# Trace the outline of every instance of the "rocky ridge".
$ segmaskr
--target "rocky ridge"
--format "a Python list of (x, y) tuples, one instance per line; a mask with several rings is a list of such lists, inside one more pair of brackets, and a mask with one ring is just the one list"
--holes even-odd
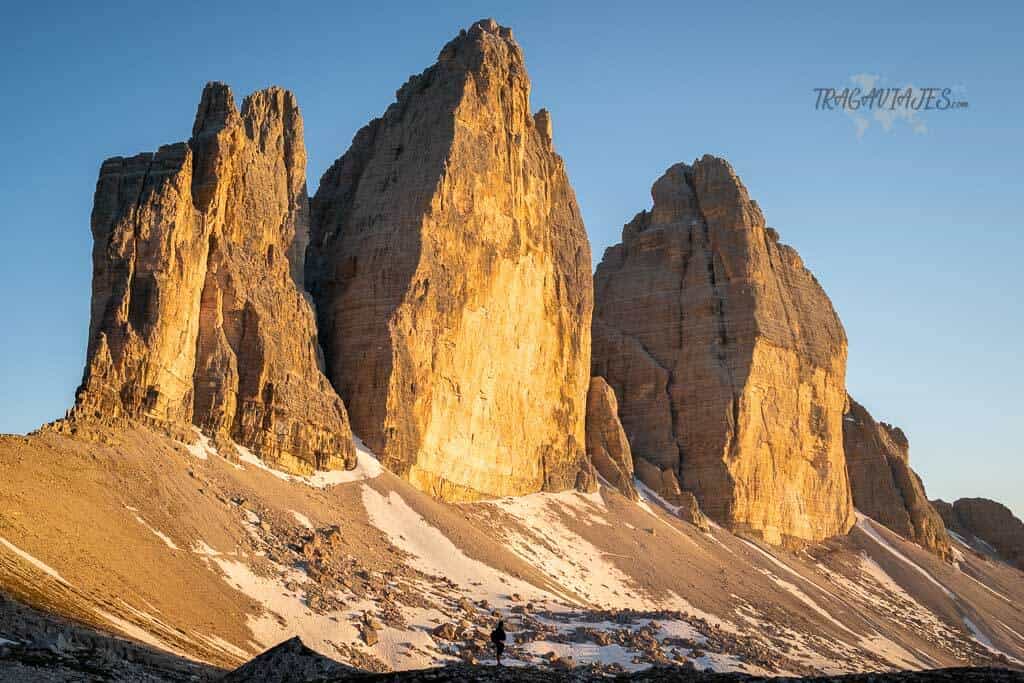
[(614, 392), (602, 377), (593, 377), (588, 391), (586, 419), (586, 440), (587, 452), (597, 472), (611, 485), (632, 501), (638, 500), (638, 495), (633, 481), (634, 463), (629, 444), (618, 417), (618, 407)]
[(970, 541), (979, 539), (1007, 563), (1024, 571), (1024, 523), (1014, 515), (1010, 509), (995, 501), (983, 498), (961, 498), (951, 504), (942, 500), (931, 501), (934, 509), (943, 519), (947, 528)]
[(748, 531), (772, 543), (812, 541), (847, 532), (854, 518), (842, 444), (842, 416), (845, 405), (846, 336), (828, 298), (792, 248), (781, 244), (727, 161), (706, 155), (692, 164), (673, 165), (652, 187), (653, 210), (642, 212), (623, 228), (622, 243), (607, 249), (596, 273), (592, 374), (605, 377), (618, 395), (620, 415), (642, 480), (655, 476), (642, 460), (695, 495), (704, 513), (731, 528)]
[(851, 398), (843, 423), (844, 447), (854, 503), (858, 510), (946, 560), (952, 560), (952, 550), (943, 520), (929, 502), (920, 478), (911, 468), (909, 462), (909, 442), (902, 430), (884, 422), (876, 422), (864, 407)]
[(302, 269), (296, 246), (305, 244), (308, 227), (303, 123), (293, 94), (276, 87), (247, 96), (239, 112), (228, 86), (212, 82), (204, 89), (190, 141), (161, 147), (158, 153), (108, 159), (101, 167), (92, 213), (93, 257), (92, 310), (86, 368), (72, 417), (76, 419), (138, 419), (164, 426), (194, 425), (221, 441), (233, 440), (282, 470), (298, 473), (353, 467), (355, 456), (346, 410), (320, 370), (313, 310), (296, 279)]
[(488, 19), (474, 24), (443, 48), (435, 65), (408, 80), (384, 115), (357, 132), (350, 149), (324, 175), (312, 203), (312, 231), (305, 277), (316, 303), (329, 378), (348, 405), (355, 430), (387, 466), (423, 490), (449, 502), (570, 488), (586, 475), (584, 421), (589, 372), (592, 283), (589, 243), (562, 160), (553, 149), (551, 119), (546, 110), (530, 113), (530, 84), (521, 50), (508, 29)]

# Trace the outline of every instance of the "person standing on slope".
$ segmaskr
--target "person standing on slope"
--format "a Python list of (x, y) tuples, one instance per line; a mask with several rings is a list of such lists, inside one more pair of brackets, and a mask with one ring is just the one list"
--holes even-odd
[(497, 663), (500, 667), (501, 663), (501, 657), (503, 652), (506, 639), (506, 633), (504, 629), (504, 624), (503, 620), (499, 620), (496, 626), (490, 635), (490, 639), (495, 646)]

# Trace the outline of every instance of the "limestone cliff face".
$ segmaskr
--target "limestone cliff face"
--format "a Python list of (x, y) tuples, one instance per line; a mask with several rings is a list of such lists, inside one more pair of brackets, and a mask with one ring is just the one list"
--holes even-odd
[(995, 501), (983, 498), (962, 498), (951, 504), (941, 500), (932, 501), (932, 504), (949, 529), (965, 537), (968, 541), (979, 539), (996, 551), (1002, 560), (1024, 571), (1024, 522), (1015, 516), (1009, 508)]
[(552, 147), (551, 121), (546, 112), (529, 113), (530, 86), (522, 54), (510, 31), (489, 20), (478, 22), (443, 48), (436, 64), (403, 85), (387, 112), (357, 133), (350, 149), (325, 174), (312, 204), (313, 223), (305, 280), (316, 301), (328, 375), (349, 406), (354, 429), (390, 468), (433, 495), (452, 501), (572, 487), (584, 456), (584, 421), (589, 372), (592, 281), (588, 240), (563, 163)]
[(828, 298), (793, 249), (781, 243), (727, 162), (708, 155), (690, 165), (676, 164), (652, 186), (653, 210), (642, 212), (624, 227), (622, 243), (608, 249), (597, 271), (593, 333), (593, 374), (605, 377), (619, 398), (620, 415), (639, 468), (639, 458), (678, 476), (683, 489), (694, 492), (704, 513), (728, 526), (761, 535), (766, 541), (817, 540), (847, 531), (855, 520), (842, 446), (842, 417), (845, 405), (846, 337)]
[(631, 500), (639, 500), (633, 481), (634, 464), (628, 441), (618, 416), (618, 406), (614, 392), (602, 377), (592, 377), (588, 391), (586, 421), (586, 448), (593, 464), (599, 474), (610, 484)]
[(211, 83), (204, 90), (190, 141), (163, 147), (156, 153), (105, 161), (97, 184), (92, 221), (94, 239), (92, 312), (86, 370), (76, 400), (76, 416), (127, 417), (172, 425), (193, 423), (214, 436), (232, 438), (282, 469), (297, 472), (354, 466), (354, 451), (345, 408), (318, 367), (315, 320), (311, 306), (294, 280), (303, 269), (294, 247), (296, 236), (309, 234), (302, 121), (293, 94), (275, 87), (247, 97), (240, 112), (227, 85)]
[(909, 443), (902, 430), (889, 424), (876, 422), (864, 407), (850, 397), (848, 411), (844, 417), (843, 427), (844, 447), (855, 508), (948, 561), (953, 558), (943, 520), (928, 501), (923, 484), (909, 464)]

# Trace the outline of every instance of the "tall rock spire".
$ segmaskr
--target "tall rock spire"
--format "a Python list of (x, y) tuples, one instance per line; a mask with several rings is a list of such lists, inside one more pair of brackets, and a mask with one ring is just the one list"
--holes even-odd
[(387, 112), (357, 133), (350, 149), (324, 175), (312, 204), (313, 222), (305, 280), (316, 301), (329, 377), (349, 406), (355, 430), (386, 464), (422, 489), (452, 501), (572, 487), (584, 456), (584, 422), (589, 373), (592, 284), (589, 243), (562, 160), (552, 149), (550, 116), (530, 114), (530, 85), (521, 50), (508, 29), (484, 19), (444, 46), (436, 64), (403, 85)]
[(842, 445), (842, 417), (845, 404), (846, 336), (825, 293), (794, 250), (780, 243), (731, 167), (722, 159), (706, 156), (690, 165), (676, 164), (652, 186), (653, 210), (640, 212), (623, 230), (622, 243), (609, 248), (597, 270), (593, 338), (593, 375), (605, 377), (618, 396), (620, 416), (635, 456), (677, 475), (683, 488), (694, 492), (704, 513), (728, 526), (758, 534), (771, 543), (820, 539), (847, 531), (855, 521)]
[(293, 94), (275, 87), (252, 94), (238, 111), (228, 86), (211, 82), (204, 90), (190, 142), (162, 147), (158, 153), (104, 162), (97, 185), (93, 214), (94, 262), (92, 317), (86, 371), (77, 396), (75, 416), (140, 418), (158, 424), (195, 424), (214, 436), (233, 439), (280, 468), (296, 472), (354, 466), (354, 451), (345, 408), (319, 369), (313, 309), (294, 280), (302, 268), (295, 255), (294, 241), (308, 232), (302, 121)]

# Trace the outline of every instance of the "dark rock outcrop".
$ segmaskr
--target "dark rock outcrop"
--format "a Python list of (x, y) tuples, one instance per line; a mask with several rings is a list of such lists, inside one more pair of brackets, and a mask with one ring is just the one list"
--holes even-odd
[(932, 501), (933, 507), (943, 519), (947, 528), (962, 536), (969, 542), (975, 542), (978, 538), (998, 554), (999, 558), (1024, 571), (1024, 522), (1015, 516), (1009, 508), (995, 501), (983, 498), (962, 498), (951, 504), (941, 500)]
[(909, 443), (902, 430), (889, 424), (876, 422), (864, 407), (851, 398), (843, 424), (844, 446), (855, 507), (865, 514), (948, 561), (953, 558), (943, 520), (929, 503), (922, 481), (909, 465)]
[(586, 421), (586, 436), (587, 452), (598, 473), (610, 484), (631, 500), (637, 500), (638, 496), (633, 481), (634, 466), (629, 444), (618, 417), (618, 407), (614, 392), (602, 377), (592, 377), (588, 391)]
[(330, 659), (306, 647), (299, 637), (294, 637), (266, 651), (228, 674), (221, 679), (222, 683), (286, 683), (294, 681), (315, 681), (346, 680), (351, 676), (365, 672)]

